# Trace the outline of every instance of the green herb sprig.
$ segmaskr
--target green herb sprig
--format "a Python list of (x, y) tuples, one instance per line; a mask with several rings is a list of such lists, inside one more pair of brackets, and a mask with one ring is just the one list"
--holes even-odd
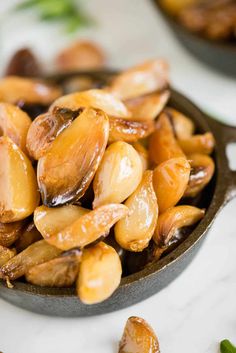
[(236, 353), (236, 348), (230, 341), (225, 339), (226, 340), (223, 340), (220, 344), (220, 349), (221, 353)]
[(30, 9), (35, 9), (39, 14), (40, 19), (46, 21), (59, 21), (64, 24), (67, 31), (70, 32), (75, 32), (77, 29), (88, 26), (92, 24), (92, 20), (85, 14), (81, 7), (81, 4), (78, 4), (78, 0), (76, 1), (76, 5), (74, 0), (25, 0), (17, 5), (15, 9), (18, 11)]

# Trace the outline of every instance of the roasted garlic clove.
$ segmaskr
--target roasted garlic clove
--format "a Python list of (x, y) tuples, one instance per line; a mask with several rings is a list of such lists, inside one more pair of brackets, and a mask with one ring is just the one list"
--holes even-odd
[(30, 49), (26, 48), (21, 48), (14, 53), (10, 60), (8, 64), (5, 72), (5, 76), (14, 76), (31, 77), (40, 77), (42, 74), (40, 64), (39, 64), (37, 59), (34, 54)]
[(34, 222), (32, 222), (27, 225), (27, 226), (21, 233), (15, 244), (16, 249), (18, 253), (24, 250), (29, 246), (37, 241), (41, 240), (42, 238), (41, 234), (40, 233), (37, 229), (34, 224)]
[(62, 205), (69, 202), (75, 201), (82, 197), (89, 186), (97, 169), (105, 150), (107, 144), (109, 132), (109, 123), (106, 114), (101, 111), (97, 111), (88, 107), (72, 123), (69, 127), (65, 130), (54, 140), (46, 154), (39, 160), (37, 173), (39, 186), (44, 204), (50, 206), (55, 206)]
[(105, 56), (101, 48), (96, 45), (92, 42), (88, 41), (77, 41), (70, 46), (62, 50), (58, 55), (56, 59), (56, 64), (59, 70), (67, 71), (92, 70), (99, 69), (104, 66), (105, 62)]
[(108, 147), (100, 164), (94, 179), (93, 185), (95, 197), (93, 204), (94, 208), (105, 204), (114, 203), (112, 202), (121, 203), (132, 194), (139, 184), (142, 177), (142, 162), (137, 152), (132, 146), (125, 142), (120, 141), (112, 144)]
[(0, 138), (0, 222), (7, 223), (14, 222), (25, 218), (32, 214), (34, 210), (37, 206), (39, 201), (39, 194), (37, 188), (37, 182), (34, 170), (29, 160), (23, 152), (7, 137), (5, 136)]
[[(1, 245), (0, 246), (0, 268), (6, 263), (13, 257), (17, 254), (16, 253), (15, 249), (8, 249), (8, 248)], [(1, 269), (0, 271), (0, 279), (1, 277)]]
[(110, 297), (120, 284), (121, 277), (122, 273), (122, 269), (120, 259), (116, 251), (110, 246), (102, 242), (101, 242), (94, 246), (84, 250), (80, 267), (79, 277), (77, 283), (77, 292), (80, 299), (83, 303), (88, 304), (95, 304), (103, 301)]
[(168, 209), (163, 213), (159, 216), (156, 229), (153, 238), (158, 247), (162, 248), (168, 246), (172, 239), (175, 235), (177, 231), (183, 227), (189, 226), (193, 225), (203, 218), (205, 214), (205, 210), (203, 210), (193, 206), (182, 205), (180, 206), (172, 207)]
[(155, 59), (147, 61), (142, 64), (129, 69), (116, 76), (111, 83), (109, 89), (111, 93), (112, 93), (122, 100), (126, 100), (134, 98), (157, 91), (160, 91), (168, 86), (169, 76), (169, 69), (168, 65), (165, 60), (159, 59)]
[(14, 280), (24, 275), (32, 267), (50, 260), (60, 255), (61, 251), (55, 247), (49, 244), (45, 240), (41, 240), (36, 242), (20, 253), (15, 256), (11, 259), (5, 264), (1, 268), (1, 275), (5, 278), (9, 278), (10, 280)]
[(59, 134), (65, 129), (70, 126), (72, 122), (81, 112), (81, 110), (73, 111), (66, 109), (59, 108), (55, 107), (53, 111), (43, 114), (39, 115), (32, 123), (29, 129), (27, 136), (27, 149), (29, 154), (36, 160), (42, 157), (49, 149), (52, 143)]
[(24, 228), (25, 222), (23, 221), (17, 221), (19, 222), (7, 223), (1, 223), (0, 221), (0, 245), (7, 247), (11, 246), (20, 236), (22, 232), (23, 226)]
[(204, 154), (211, 154), (213, 151), (215, 145), (215, 141), (213, 136), (212, 133), (207, 133), (203, 134), (195, 135), (186, 139), (181, 139), (177, 141), (184, 152), (184, 153), (189, 154), (193, 154), (197, 153)]
[(45, 239), (49, 238), (55, 234), (56, 234), (71, 224), (90, 211), (79, 206), (71, 205), (67, 205), (59, 208), (49, 208), (45, 206), (41, 206), (37, 208), (34, 213), (34, 223), (40, 233)]
[(144, 319), (137, 317), (130, 317), (127, 321), (122, 338), (120, 342), (119, 349), (119, 353), (160, 353), (159, 344), (158, 339), (155, 333), (151, 327)]
[(123, 141), (128, 142), (134, 142), (140, 139), (144, 138), (148, 136), (154, 131), (155, 125), (153, 121), (136, 121), (110, 117), (109, 120), (109, 126), (110, 130), (109, 135), (109, 142)]
[(126, 107), (127, 107), (131, 114), (133, 119), (136, 121), (141, 120), (141, 121), (146, 120), (153, 120), (157, 118), (160, 113), (161, 113), (168, 101), (170, 97), (170, 91), (168, 90), (164, 90), (166, 91), (151, 94), (132, 99), (125, 102)]
[(30, 268), (25, 275), (27, 281), (32, 284), (44, 287), (68, 287), (72, 286), (75, 282), (77, 278), (79, 270), (80, 261), (81, 261), (82, 252), (78, 250), (74, 250), (69, 253), (62, 254), (58, 257), (43, 263)]
[(31, 120), (29, 116), (19, 108), (9, 103), (0, 102), (0, 135), (7, 136), (17, 145), (19, 146), (24, 153), (27, 153), (26, 146), (26, 138), (28, 130), (31, 124)]
[(156, 226), (158, 215), (158, 208), (156, 196), (153, 187), (153, 171), (146, 171), (140, 184), (133, 194), (125, 201), (125, 205), (129, 208), (129, 214), (118, 222), (115, 226), (115, 236), (116, 240), (121, 247), (129, 251), (140, 252), (148, 246), (154, 232)]
[(169, 116), (172, 121), (174, 128), (175, 133), (177, 137), (177, 139), (187, 139), (193, 135), (194, 131), (194, 123), (190, 119), (180, 112), (172, 108), (169, 107), (165, 109), (165, 113)]
[(132, 145), (138, 153), (140, 157), (143, 167), (143, 172), (149, 168), (149, 158), (148, 151), (140, 142), (136, 142), (132, 144)]
[(95, 109), (99, 109), (103, 111), (110, 116), (118, 117), (123, 118), (129, 118), (130, 114), (124, 104), (117, 98), (105, 90), (99, 89), (92, 89), (85, 91), (81, 92), (77, 92), (66, 95), (59, 98), (54, 102), (50, 108), (50, 112), (56, 107), (67, 109), (76, 110), (83, 108), (90, 107)]
[(0, 101), (6, 102), (14, 104), (18, 103), (20, 101), (26, 102), (30, 104), (39, 103), (43, 105), (48, 105), (52, 103), (56, 99), (61, 96), (62, 92), (59, 87), (50, 85), (42, 81), (14, 76), (8, 76), (0, 80)]
[(174, 158), (181, 157), (185, 157), (183, 152), (180, 147), (175, 137), (173, 127), (169, 118), (166, 113), (162, 113), (158, 119), (156, 125), (156, 129), (150, 138), (149, 145), (149, 156), (151, 161), (155, 164), (159, 164), (169, 159)]
[(191, 166), (191, 171), (188, 185), (186, 190), (184, 194), (185, 197), (194, 197), (209, 183), (213, 176), (215, 170), (215, 166), (214, 162), (212, 158), (206, 155), (202, 154), (192, 154), (187, 156)]
[[(124, 217), (128, 214), (128, 208), (121, 204), (109, 204), (98, 208), (83, 215), (73, 222), (72, 223), (51, 235), (51, 230), (46, 234), (45, 230), (40, 232), (44, 238), (51, 244), (62, 250), (68, 250), (76, 247), (83, 248), (88, 245), (99, 239), (103, 236), (108, 235), (111, 228), (118, 220)], [(35, 217), (35, 223), (39, 230), (38, 223)], [(66, 219), (65, 222), (69, 222)]]
[(153, 184), (156, 195), (160, 213), (162, 213), (168, 209), (168, 208), (176, 205), (183, 195), (187, 187), (189, 179), (190, 173), (190, 166), (186, 158), (173, 158), (162, 163), (156, 167), (153, 173)]

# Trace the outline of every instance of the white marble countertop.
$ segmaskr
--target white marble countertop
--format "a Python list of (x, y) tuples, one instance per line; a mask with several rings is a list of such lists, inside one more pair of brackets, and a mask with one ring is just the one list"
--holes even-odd
[[(218, 342), (227, 337), (236, 343), (236, 221), (235, 215), (236, 199), (225, 207), (215, 222), (201, 250), (185, 271), (165, 289), (144, 302), (118, 312), (91, 318), (66, 319), (46, 317), (24, 311), (0, 300), (0, 351), (7, 353), (60, 353), (64, 352), (73, 353), (83, 352), (90, 353), (116, 353), (118, 342), (121, 336), (126, 319), (132, 315), (142, 316), (151, 324), (157, 333), (163, 353), (218, 353)], [(173, 85), (186, 94), (206, 110), (227, 122), (236, 123), (236, 80), (228, 78), (204, 66), (179, 46), (169, 30), (153, 9), (148, 0), (90, 0), (84, 3), (97, 21), (96, 27), (79, 32), (78, 36), (82, 38), (91, 38), (103, 45), (108, 54), (111, 67), (125, 67), (149, 58), (159, 56), (165, 57), (170, 61)], [(0, 48), (1, 70), (3, 70), (6, 61), (16, 48), (27, 45), (33, 47), (48, 68), (52, 67), (52, 59), (57, 50), (75, 39), (66, 37), (57, 25), (47, 25), (38, 23), (36, 18), (31, 13), (6, 16), (6, 11), (18, 0), (10, 0), (6, 2), (0, 1), (1, 30), (0, 35)], [(236, 154), (232, 162), (236, 163)]]

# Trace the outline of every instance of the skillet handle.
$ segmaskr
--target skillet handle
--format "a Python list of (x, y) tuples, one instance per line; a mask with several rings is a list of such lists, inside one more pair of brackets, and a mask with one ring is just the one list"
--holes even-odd
[(225, 164), (224, 177), (225, 182), (227, 185), (226, 198), (226, 202), (236, 197), (236, 171), (231, 170), (229, 166), (229, 162), (226, 155), (226, 149), (228, 144), (232, 143), (236, 143), (236, 127), (224, 124), (208, 116), (207, 119), (208, 123), (214, 134), (216, 141), (216, 148), (219, 158), (226, 159), (227, 163)]

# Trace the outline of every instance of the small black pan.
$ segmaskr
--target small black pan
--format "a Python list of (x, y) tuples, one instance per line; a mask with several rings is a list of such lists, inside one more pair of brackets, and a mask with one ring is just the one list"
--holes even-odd
[[(141, 301), (156, 293), (166, 286), (184, 270), (193, 258), (202, 244), (209, 229), (215, 217), (222, 207), (236, 195), (236, 172), (231, 171), (229, 168), (225, 150), (228, 143), (232, 142), (236, 142), (236, 128), (219, 123), (206, 115), (202, 112), (184, 96), (172, 89), (171, 92), (171, 97), (169, 105), (177, 109), (192, 118), (199, 132), (212, 132), (216, 141), (216, 145), (214, 156), (216, 167), (216, 173), (207, 190), (204, 191), (202, 206), (207, 209), (205, 217), (202, 220), (187, 238), (174, 250), (159, 261), (148, 266), (141, 271), (123, 278), (120, 286), (112, 296), (112, 297), (100, 304), (90, 306), (82, 304), (76, 296), (74, 288), (66, 289), (62, 289), (42, 288), (18, 281), (12, 289), (7, 288), (4, 282), (0, 282), (0, 296), (11, 303), (25, 309), (42, 314), (49, 315), (67, 317), (74, 317), (95, 315), (110, 312), (124, 308)], [(113, 73), (106, 71), (105, 72), (76, 74), (77, 76), (86, 75), (93, 79), (98, 79), (104, 82), (110, 79)], [(63, 82), (69, 75), (53, 77), (57, 81)]]
[(165, 11), (160, 4), (158, 0), (152, 0), (154, 4), (159, 10), (162, 16), (169, 25), (173, 32), (175, 36), (182, 44), (186, 49), (196, 57), (211, 67), (220, 71), (230, 76), (236, 76), (236, 43), (218, 42), (211, 40), (206, 39), (196, 34), (192, 33), (180, 24)]

